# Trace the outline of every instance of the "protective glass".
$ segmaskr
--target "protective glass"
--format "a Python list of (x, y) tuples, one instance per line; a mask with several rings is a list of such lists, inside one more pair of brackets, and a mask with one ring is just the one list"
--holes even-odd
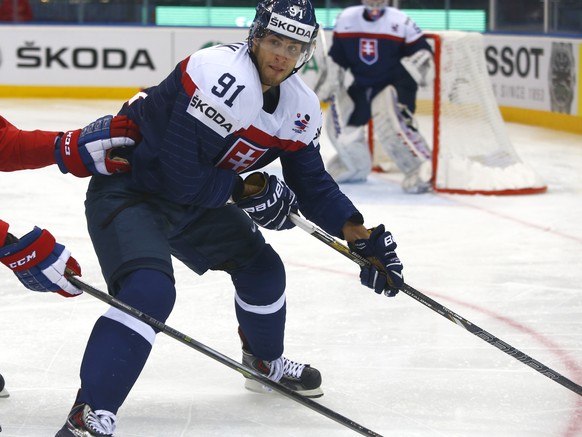
[(255, 44), (263, 50), (289, 59), (295, 62), (295, 68), (299, 68), (309, 61), (315, 50), (315, 41), (307, 42), (301, 42), (269, 31), (264, 37), (255, 40), (254, 44)]

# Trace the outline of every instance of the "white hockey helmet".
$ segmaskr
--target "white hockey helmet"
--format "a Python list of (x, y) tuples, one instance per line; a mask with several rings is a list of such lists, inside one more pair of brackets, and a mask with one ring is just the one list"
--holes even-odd
[(319, 25), (316, 21), (315, 11), (310, 0), (263, 0), (258, 3), (254, 20), (250, 28), (248, 39), (249, 50), (253, 49), (253, 40), (265, 37), (271, 33), (275, 33), (299, 42), (302, 44), (301, 52), (297, 58), (296, 64), (291, 74), (295, 73), (311, 59), (315, 50)]
[(373, 20), (380, 18), (383, 14), (389, 2), (388, 0), (362, 0), (362, 3), (365, 7), (369, 17)]

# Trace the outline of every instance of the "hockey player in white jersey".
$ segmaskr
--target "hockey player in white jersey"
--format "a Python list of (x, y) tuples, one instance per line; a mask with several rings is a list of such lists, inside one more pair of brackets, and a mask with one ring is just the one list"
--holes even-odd
[[(173, 309), (176, 294), (172, 256), (200, 275), (211, 269), (228, 273), (234, 286), (234, 304), (242, 347), (242, 362), (290, 389), (309, 397), (322, 396), (320, 371), (310, 366), (283, 356), (286, 312), (285, 273), (283, 262), (255, 225), (276, 231), (293, 228), (289, 213), (296, 210), (331, 234), (347, 241), (357, 253), (376, 262), (360, 271), (360, 282), (380, 294), (395, 295), (403, 284), (402, 265), (395, 252), (396, 243), (383, 225), (367, 230), (362, 215), (325, 170), (318, 146), (321, 124), (321, 112), (317, 96), (294, 73), (311, 58), (318, 29), (314, 10), (309, 0), (264, 0), (259, 4), (247, 41), (204, 49), (182, 60), (161, 84), (145, 90), (124, 105), (119, 114), (127, 116), (139, 126), (143, 141), (127, 154), (132, 173), (113, 177), (93, 177), (85, 201), (89, 232), (110, 292), (122, 301), (164, 323)], [(74, 405), (57, 437), (113, 436), (116, 427), (117, 413), (138, 378), (152, 348), (157, 331), (113, 307), (96, 321), (81, 362), (81, 384)], [(284, 179), (258, 170), (279, 158)], [(263, 390), (252, 378), (244, 382), (250, 390)]]
[[(363, 5), (348, 7), (338, 16), (334, 30), (332, 43), (326, 63), (328, 69), (325, 80), (317, 91), (320, 99), (330, 101), (330, 109), (325, 123), (327, 132), (338, 154), (326, 165), (328, 170), (337, 182), (355, 182), (365, 180), (372, 169), (372, 161), (366, 136), (366, 126), (372, 118), (376, 142), (404, 174), (403, 188), (406, 192), (415, 193), (424, 192), (430, 189), (431, 169), (431, 151), (418, 129), (414, 115), (418, 85), (427, 82), (432, 70), (432, 52), (420, 29), (408, 16), (398, 9), (388, 6), (388, 0), (362, 0)], [(345, 69), (353, 75), (353, 83), (346, 89), (344, 82)]]

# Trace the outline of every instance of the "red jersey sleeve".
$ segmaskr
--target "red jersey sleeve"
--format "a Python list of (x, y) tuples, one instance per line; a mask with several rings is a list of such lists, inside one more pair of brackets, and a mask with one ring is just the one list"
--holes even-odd
[(59, 132), (37, 130), (31, 131), (24, 131), (17, 128), (0, 115), (0, 171), (8, 172), (26, 169), (32, 169), (45, 167), (55, 163), (54, 150), (54, 141)]

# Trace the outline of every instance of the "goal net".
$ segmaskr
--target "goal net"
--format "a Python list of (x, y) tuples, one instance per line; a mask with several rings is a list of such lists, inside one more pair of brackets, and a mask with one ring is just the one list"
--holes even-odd
[[(520, 159), (513, 147), (496, 101), (486, 67), (484, 51), (483, 36), (479, 33), (455, 31), (425, 33), (434, 48), (435, 56), (435, 79), (433, 84), (419, 89), (417, 101), (417, 115), (421, 132), (433, 149), (433, 187), (435, 191), (464, 194), (527, 194), (543, 192), (548, 188), (533, 169)], [(375, 167), (386, 167), (386, 159), (379, 147), (373, 147)]]

